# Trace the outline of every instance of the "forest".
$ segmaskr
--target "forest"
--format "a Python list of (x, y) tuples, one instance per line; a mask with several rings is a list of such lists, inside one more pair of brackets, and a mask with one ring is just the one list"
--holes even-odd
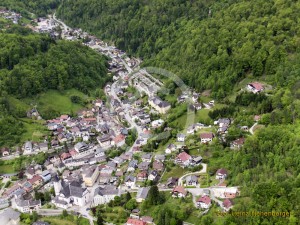
[(0, 6), (20, 13), (25, 17), (31, 18), (33, 13), (37, 16), (44, 17), (50, 13), (55, 9), (56, 9), (61, 1), (62, 0), (1, 0)]
[[(174, 0), (134, 1), (120, 0), (116, 1), (100, 0), (67, 0), (59, 6), (58, 15), (73, 27), (81, 27), (93, 33), (106, 40), (113, 41), (118, 47), (144, 59), (144, 65), (149, 65), (167, 69), (179, 75), (186, 83), (200, 91), (211, 89), (215, 98), (223, 98), (232, 89), (232, 85), (246, 77), (260, 77), (279, 86), (285, 85), (296, 79), (296, 70), (286, 67), (287, 61), (298, 57), (299, 33), (298, 13), (300, 9), (299, 1), (290, 0), (284, 1), (276, 0), (257, 0), (251, 1), (239, 0), (218, 1), (200, 0), (190, 1)], [(280, 72), (285, 69), (284, 75)]]

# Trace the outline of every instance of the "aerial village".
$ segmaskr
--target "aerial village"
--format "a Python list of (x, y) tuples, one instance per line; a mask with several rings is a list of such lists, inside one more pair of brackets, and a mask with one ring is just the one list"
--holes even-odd
[[(213, 180), (213, 185), (202, 185), (202, 180), (207, 176), (209, 164), (204, 163), (201, 155), (188, 153), (185, 142), (188, 137), (197, 134), (200, 145), (208, 145), (216, 139), (224, 140), (234, 118), (220, 118), (212, 124), (204, 124), (196, 121), (169, 143), (163, 152), (145, 151), (147, 140), (151, 138), (155, 130), (164, 124), (164, 119), (173, 105), (161, 98), (157, 94), (164, 84), (145, 70), (134, 71), (141, 63), (140, 59), (130, 58), (122, 51), (79, 29), (71, 29), (54, 18), (40, 18), (36, 21), (37, 26), (33, 28), (36, 32), (46, 33), (72, 41), (83, 39), (88, 39), (84, 44), (109, 57), (109, 72), (113, 77), (113, 83), (109, 83), (103, 88), (108, 100), (95, 99), (91, 108), (78, 111), (76, 116), (65, 115), (46, 121), (47, 130), (51, 131), (51, 136), (38, 143), (29, 140), (19, 149), (1, 148), (1, 156), (4, 160), (24, 156), (36, 155), (42, 152), (49, 153), (50, 157), (42, 165), (33, 163), (26, 168), (22, 179), (12, 180), (17, 174), (1, 174), (3, 179), (11, 182), (11, 186), (0, 189), (0, 208), (5, 208), (9, 206), (23, 213), (39, 212), (44, 209), (41, 200), (33, 199), (33, 191), (39, 191), (43, 192), (53, 188), (54, 194), (47, 204), (51, 204), (54, 208), (70, 210), (81, 213), (89, 218), (89, 209), (98, 205), (107, 204), (116, 197), (128, 192), (135, 193), (136, 202), (140, 203), (146, 200), (151, 185), (158, 185), (159, 191), (170, 192), (173, 198), (185, 198), (192, 195), (194, 206), (204, 213), (208, 212), (213, 203), (217, 204), (220, 210), (226, 212), (234, 206), (234, 199), (240, 195), (239, 187), (227, 186), (226, 180), (230, 173), (226, 168), (220, 168), (209, 178)], [(213, 109), (216, 103), (213, 99), (208, 102), (199, 102), (200, 94), (193, 91), (190, 93), (182, 93), (177, 100), (178, 104), (191, 100), (191, 108), (196, 111)], [(126, 225), (153, 223), (153, 219), (148, 215), (142, 215), (137, 211), (133, 211), (128, 218)], [(166, 165), (170, 163), (187, 171), (183, 175), (166, 177)], [(245, 90), (255, 93), (263, 92), (264, 88), (263, 84), (256, 82), (246, 84)], [(237, 150), (243, 146), (246, 138), (242, 137), (232, 142), (230, 148)], [(1, 11), (0, 14), (16, 22), (20, 15), (10, 12)], [(41, 119), (37, 109), (32, 109), (27, 116)], [(251, 133), (251, 128), (247, 126), (241, 126), (242, 131)], [(253, 122), (259, 121), (260, 116), (256, 115)], [(150, 114), (156, 114), (157, 119), (153, 120)]]

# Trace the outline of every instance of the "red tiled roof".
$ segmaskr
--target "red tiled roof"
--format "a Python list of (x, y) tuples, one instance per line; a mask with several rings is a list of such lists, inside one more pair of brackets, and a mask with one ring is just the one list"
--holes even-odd
[(212, 133), (201, 133), (200, 136), (201, 139), (205, 139), (210, 138), (212, 139), (214, 136), (214, 134)]
[(230, 208), (232, 206), (232, 202), (228, 199), (225, 199), (223, 202), (223, 206), (226, 208)]
[(62, 115), (61, 114), (60, 119), (65, 120), (66, 120), (70, 117), (67, 115)]
[(147, 223), (140, 220), (136, 219), (129, 218), (127, 221), (127, 225), (146, 225)]
[(61, 159), (64, 160), (72, 156), (68, 153), (62, 153), (61, 155)]
[(114, 139), (114, 142), (117, 143), (121, 142), (121, 141), (125, 140), (125, 136), (121, 134), (117, 135)]
[(185, 195), (187, 194), (187, 191), (183, 188), (185, 187), (180, 186), (176, 186), (173, 190), (172, 192), (176, 192), (181, 193)]
[(207, 205), (211, 204), (211, 200), (209, 196), (203, 195), (205, 196), (200, 197), (197, 202), (202, 202), (206, 204)]
[(243, 145), (245, 141), (245, 138), (238, 138), (240, 139), (236, 139), (234, 142), (234, 144), (239, 145)]
[(69, 152), (70, 155), (73, 156), (79, 153), (74, 149), (71, 149)]
[(177, 155), (177, 158), (184, 162), (185, 161), (189, 160), (190, 158), (191, 160), (191, 156), (185, 152), (181, 152), (181, 153)]
[(259, 91), (263, 90), (263, 85), (261, 83), (257, 82), (254, 82), (249, 84), (250, 85), (254, 88)]
[(217, 170), (217, 174), (221, 174), (226, 175), (228, 174), (227, 170), (223, 168)]
[(34, 175), (36, 176), (32, 176), (34, 177), (28, 180), (28, 182), (31, 182), (29, 183), (34, 184), (36, 181), (41, 180), (42, 180), (42, 177), (38, 175)]

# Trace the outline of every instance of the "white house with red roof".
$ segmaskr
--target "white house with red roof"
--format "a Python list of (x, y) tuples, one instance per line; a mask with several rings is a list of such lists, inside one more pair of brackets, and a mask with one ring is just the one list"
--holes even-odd
[(231, 143), (231, 148), (235, 149), (239, 149), (244, 145), (245, 139), (246, 138), (239, 138), (235, 140)]
[(176, 186), (172, 191), (172, 197), (177, 197), (182, 198), (186, 197), (187, 193), (187, 192), (183, 186)]
[(216, 179), (226, 179), (226, 178), (228, 174), (227, 170), (223, 168), (219, 169), (218, 169), (216, 173)]
[(200, 136), (201, 143), (208, 143), (212, 141), (214, 137), (214, 134), (210, 132), (208, 133), (201, 133)]
[(262, 84), (258, 82), (251, 82), (253, 83), (249, 83), (247, 86), (247, 89), (253, 93), (258, 93), (263, 91), (264, 89), (263, 84)]
[(182, 153), (179, 153), (175, 159), (175, 163), (179, 164), (182, 167), (188, 167), (192, 161), (192, 156), (191, 156), (185, 152), (180, 152)]
[(205, 195), (204, 195), (198, 199), (197, 202), (197, 206), (198, 208), (207, 209), (211, 206), (211, 200), (209, 196)]
[(113, 140), (113, 144), (117, 146), (118, 147), (120, 147), (125, 144), (125, 136), (122, 134), (120, 134), (116, 136)]

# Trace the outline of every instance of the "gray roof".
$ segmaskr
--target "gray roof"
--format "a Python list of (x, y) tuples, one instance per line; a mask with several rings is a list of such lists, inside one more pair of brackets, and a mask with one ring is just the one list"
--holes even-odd
[(16, 211), (11, 208), (8, 208), (0, 212), (0, 221), (1, 221), (5, 224), (9, 222), (11, 220), (18, 220), (20, 215), (20, 213)]
[(80, 183), (77, 181), (72, 181), (72, 182), (68, 184), (69, 183), (62, 182), (63, 189), (62, 187), (61, 193), (66, 197), (74, 196), (79, 198), (83, 196), (83, 193), (88, 189), (81, 187), (81, 183)]
[(135, 179), (135, 177), (131, 175), (130, 175), (125, 178), (125, 182), (132, 181), (132, 183)]
[(118, 195), (119, 191), (115, 186), (111, 185), (107, 185), (103, 187), (99, 187), (95, 189), (94, 196), (98, 195), (102, 196), (109, 195)]
[(47, 222), (41, 221), (37, 221), (32, 224), (33, 225), (51, 225)]
[(198, 177), (194, 175), (190, 175), (186, 177), (186, 182), (198, 182)]
[(137, 165), (138, 161), (134, 159), (130, 161), (128, 165), (128, 167), (134, 167), (134, 169)]
[(17, 199), (16, 202), (17, 206), (22, 207), (24, 207), (29, 206), (27, 207), (39, 205), (41, 204), (41, 200), (31, 200)]
[(137, 198), (136, 196), (137, 200), (139, 198), (146, 199), (147, 196), (150, 189), (150, 187), (143, 187), (145, 188), (140, 188), (137, 193)]

